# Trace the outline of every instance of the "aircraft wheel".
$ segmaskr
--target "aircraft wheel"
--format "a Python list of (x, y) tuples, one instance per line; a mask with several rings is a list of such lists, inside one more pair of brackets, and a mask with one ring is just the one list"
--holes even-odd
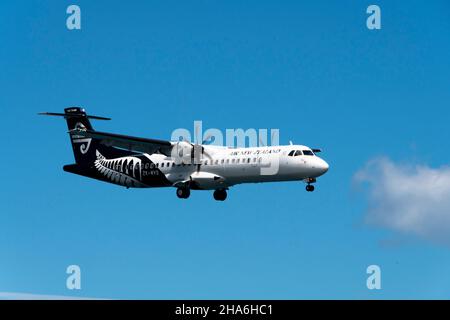
[(178, 197), (178, 198), (187, 199), (190, 195), (190, 189), (188, 188), (179, 187), (179, 189), (178, 187), (176, 193)]
[(223, 189), (217, 189), (219, 190), (215, 190), (213, 194), (215, 200), (220, 201), (224, 201), (227, 197), (227, 191)]
[(306, 191), (310, 192), (314, 191), (315, 187), (312, 185), (307, 185), (306, 187)]

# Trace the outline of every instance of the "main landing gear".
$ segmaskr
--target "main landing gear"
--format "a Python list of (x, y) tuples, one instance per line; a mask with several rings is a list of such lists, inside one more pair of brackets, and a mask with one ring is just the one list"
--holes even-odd
[(309, 184), (306, 186), (306, 191), (311, 192), (312, 192), (316, 189), (315, 188), (313, 185)]
[(186, 187), (178, 187), (176, 193), (178, 197), (179, 198), (183, 199), (187, 199), (190, 195), (190, 189)]
[(218, 189), (214, 191), (213, 195), (215, 200), (220, 201), (224, 201), (227, 197), (227, 191), (224, 189)]
[[(177, 197), (183, 199), (187, 199), (190, 195), (190, 189), (187, 187), (178, 187), (176, 191)], [(218, 189), (214, 191), (213, 195), (215, 200), (220, 201), (224, 201), (227, 197), (227, 193), (226, 189)]]

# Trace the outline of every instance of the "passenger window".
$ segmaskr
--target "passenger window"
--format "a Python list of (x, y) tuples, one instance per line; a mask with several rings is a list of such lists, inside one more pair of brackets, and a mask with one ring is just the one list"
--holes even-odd
[(248, 158), (247, 161), (247, 163), (250, 163), (250, 158)]
[(221, 159), (221, 164), (225, 163), (224, 162), (224, 159)]
[(232, 161), (233, 165), (235, 163), (235, 159), (233, 157)]
[(206, 160), (204, 164), (207, 165), (208, 165), (208, 161)]
[(240, 163), (240, 159), (238, 159), (236, 161), (238, 165)]

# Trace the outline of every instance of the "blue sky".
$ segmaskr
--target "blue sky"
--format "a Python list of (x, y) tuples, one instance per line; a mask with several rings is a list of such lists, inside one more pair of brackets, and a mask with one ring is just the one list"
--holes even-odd
[[(0, 292), (10, 292), (107, 298), (168, 299), (268, 298), (273, 299), (330, 298), (449, 298), (450, 290), (450, 246), (421, 232), (390, 225), (389, 211), (379, 223), (369, 223), (373, 204), (391, 196), (376, 187), (378, 180), (354, 179), (372, 160), (383, 157), (398, 170), (419, 165), (436, 170), (438, 178), (449, 163), (448, 140), (450, 65), (450, 6), (448, 1), (375, 1), (382, 9), (382, 30), (372, 32), (366, 28), (366, 8), (372, 1), (137, 1), (132, 4), (121, 1), (78, 1), (2, 1), (0, 5), (0, 100), (3, 136), (2, 143), (0, 200)], [(175, 128), (193, 129), (193, 120), (202, 120), (204, 128), (279, 128), (281, 143), (294, 142), (324, 149), (323, 155), (331, 169), (319, 182), (315, 193), (306, 193), (302, 183), (244, 185), (231, 188), (227, 202), (215, 202), (210, 192), (194, 192), (188, 201), (177, 200), (174, 189), (129, 190), (62, 172), (62, 165), (74, 162), (64, 121), (36, 116), (40, 111), (56, 111), (73, 105), (85, 107), (92, 114), (113, 117), (113, 121), (93, 124), (99, 130), (167, 140)], [(82, 269), (82, 291), (66, 290), (66, 266), (77, 263)], [(67, 6), (74, 3), (81, 7), (82, 30), (68, 31), (65, 25)], [(366, 268), (375, 263), (382, 269), (382, 290), (366, 289)], [(420, 184), (422, 180), (406, 169), (404, 179)], [(382, 169), (380, 187), (392, 176)], [(425, 220), (432, 206), (422, 212)]]

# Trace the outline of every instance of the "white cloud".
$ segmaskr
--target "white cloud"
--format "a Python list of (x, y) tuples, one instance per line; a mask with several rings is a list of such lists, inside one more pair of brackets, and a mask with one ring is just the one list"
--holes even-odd
[(354, 177), (355, 181), (369, 184), (369, 200), (366, 221), (371, 224), (382, 226), (407, 234), (412, 234), (441, 244), (450, 245), (450, 167), (432, 168), (422, 165), (413, 166), (409, 165), (397, 164), (386, 158), (379, 158), (370, 161), (363, 169), (356, 173)]

